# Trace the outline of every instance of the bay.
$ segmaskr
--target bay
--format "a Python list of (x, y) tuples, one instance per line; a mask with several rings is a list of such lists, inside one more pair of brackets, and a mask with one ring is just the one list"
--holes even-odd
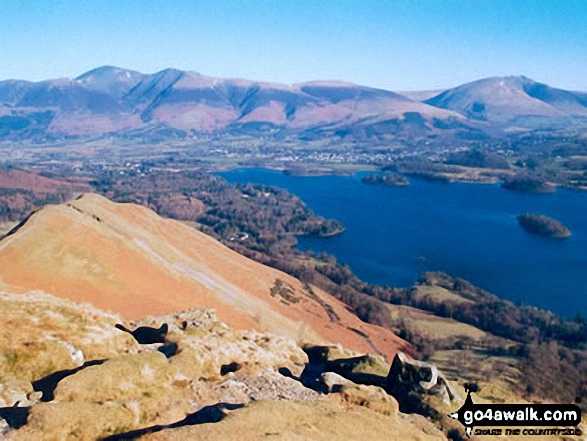
[[(368, 185), (361, 183), (361, 172), (351, 177), (331, 176), (308, 177), (288, 176), (279, 171), (256, 168), (240, 168), (217, 174), (231, 182), (256, 182), (284, 188), (300, 197), (316, 214), (341, 221), (347, 229), (342, 234), (326, 238), (299, 237), (299, 248), (332, 254), (341, 262), (346, 264), (364, 281), (376, 284), (402, 287), (411, 286), (423, 271), (442, 271), (468, 280), (478, 286), (504, 298), (548, 309), (571, 318), (579, 312), (587, 313), (587, 193), (560, 189), (555, 194), (538, 195), (518, 193), (506, 190), (499, 186), (461, 183), (443, 184), (411, 179), (411, 185), (403, 187)], [(569, 227), (573, 235), (568, 240), (558, 240), (529, 234), (518, 225), (516, 216), (525, 212), (537, 212), (559, 220)]]

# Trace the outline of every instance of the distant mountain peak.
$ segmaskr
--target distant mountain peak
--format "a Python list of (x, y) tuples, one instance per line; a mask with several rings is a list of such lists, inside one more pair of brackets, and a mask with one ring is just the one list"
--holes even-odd
[(199, 73), (192, 71), (184, 71), (179, 69), (173, 68), (165, 68), (155, 73), (154, 75), (181, 75), (189, 72), (191, 74), (200, 75)]
[(495, 77), (497, 78), (508, 81), (514, 81), (519, 82), (517, 81), (528, 82), (537, 82), (524, 75), (508, 75), (510, 76)]
[(311, 81), (299, 83), (295, 84), (300, 87), (307, 86), (333, 87), (362, 87), (355, 83), (342, 81), (338, 80), (315, 80)]
[(470, 118), (498, 122), (504, 122), (520, 117), (534, 116), (547, 117), (560, 117), (576, 115), (587, 115), (587, 101), (584, 94), (579, 94), (551, 87), (522, 75), (515, 76), (490, 77), (467, 83), (445, 91), (423, 102), (441, 108), (458, 112)]
[(129, 78), (132, 76), (138, 76), (142, 75), (140, 72), (118, 67), (110, 65), (106, 65), (91, 70), (84, 73), (75, 78), (75, 80), (82, 80), (92, 78), (99, 78), (109, 76), (126, 76)]

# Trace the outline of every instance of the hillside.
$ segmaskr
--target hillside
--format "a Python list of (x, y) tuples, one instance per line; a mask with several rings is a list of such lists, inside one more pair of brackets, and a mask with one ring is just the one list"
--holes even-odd
[(0, 166), (0, 223), (6, 223), (11, 224), (15, 221), (20, 221), (32, 211), (49, 203), (62, 203), (80, 193), (90, 191), (91, 187), (87, 184), (87, 180), (81, 179), (62, 180), (47, 177), (25, 170)]
[[(383, 387), (352, 382), (330, 372), (319, 377), (326, 384), (333, 384), (328, 393), (318, 392), (302, 382), (305, 374), (320, 366), (313, 363), (307, 349), (302, 349), (291, 339), (273, 334), (234, 329), (221, 322), (212, 310), (197, 308), (140, 320), (135, 325), (152, 326), (168, 323), (167, 341), (179, 345), (176, 354), (165, 356), (158, 344), (140, 344), (129, 335), (116, 329), (114, 325), (123, 322), (123, 317), (91, 306), (37, 292), (17, 294), (0, 289), (0, 313), (4, 321), (0, 339), (0, 411), (19, 409), (20, 419), (0, 420), (0, 437), (9, 441), (68, 439), (75, 440), (126, 440), (130, 439), (177, 440), (193, 439), (222, 440), (302, 439), (307, 440), (382, 440), (396, 439), (417, 441), (463, 439), (462, 428), (445, 418), (434, 422), (420, 415), (400, 412), (402, 397), (395, 398)], [(520, 398), (497, 387), (487, 386), (475, 402), (526, 402)], [(428, 399), (437, 406), (441, 416), (461, 405), (462, 396), (445, 403), (436, 388), (428, 392)], [(372, 358), (379, 374), (393, 373), (389, 365)], [(330, 363), (333, 368), (338, 360), (349, 361), (352, 353), (338, 351)], [(371, 374), (359, 374), (358, 378), (384, 378)], [(449, 390), (458, 384), (451, 381), (445, 386)], [(283, 375), (284, 370), (293, 372), (293, 378)], [(516, 438), (528, 440), (534, 437), (522, 436)]]
[(119, 313), (128, 319), (137, 319), (149, 315), (160, 315), (194, 307), (214, 308), (222, 320), (235, 328), (267, 330), (289, 336), (298, 341), (341, 343), (345, 347), (360, 352), (375, 352), (383, 355), (389, 360), (399, 350), (409, 350), (409, 346), (388, 330), (362, 322), (347, 310), (343, 304), (319, 289), (307, 287), (294, 278), (239, 255), (208, 236), (180, 222), (163, 219), (146, 208), (131, 204), (117, 204), (95, 194), (87, 194), (66, 204), (46, 207), (36, 212), (23, 224), (0, 241), (0, 281), (18, 292), (40, 290), (63, 298), (91, 303), (97, 307)]
[[(112, 202), (96, 194), (86, 194), (65, 204), (41, 208), (0, 240), (0, 313), (4, 320), (0, 338), (0, 411), (5, 412), (15, 403), (26, 423), (15, 429), (15, 420), (0, 421), (0, 432), (10, 440), (47, 439), (182, 439), (239, 440), (245, 427), (250, 439), (264, 439), (269, 432), (276, 439), (391, 439), (460, 439), (462, 428), (445, 416), (462, 404), (461, 390), (465, 381), (476, 381), (481, 388), (475, 402), (522, 402), (529, 397), (515, 386), (527, 370), (516, 342), (496, 338), (482, 328), (408, 306), (388, 305), (392, 330), (362, 322), (343, 304), (315, 285), (305, 285), (284, 273), (247, 259), (190, 226), (160, 217), (145, 207)], [(431, 275), (410, 293), (414, 302), (441, 302), (459, 316), (458, 305), (475, 307), (482, 293), (471, 286), (442, 275)], [(398, 355), (398, 351), (415, 352), (391, 331), (407, 336), (442, 372), (432, 390), (423, 390), (414, 378), (427, 378), (432, 365)], [(141, 344), (114, 327), (119, 322), (131, 330), (139, 326), (159, 327), (168, 323), (166, 344)], [(394, 372), (409, 372), (408, 379), (394, 377)], [(551, 365), (534, 364), (536, 372)], [(488, 379), (488, 372), (499, 372), (499, 376)]]
[[(38, 210), (0, 240), (0, 313), (4, 321), (0, 338), (0, 435), (9, 440), (50, 439), (128, 439), (143, 436), (147, 439), (242, 439), (243, 426), (253, 439), (265, 437), (269, 430), (276, 439), (358, 439), (367, 434), (372, 440), (388, 439), (390, 432), (404, 439), (441, 440), (446, 438), (426, 417), (399, 413), (400, 405), (387, 389), (386, 376), (392, 359), (399, 350), (412, 351), (409, 345), (388, 330), (362, 322), (341, 303), (317, 287), (305, 287), (296, 279), (240, 256), (209, 237), (179, 222), (164, 219), (142, 206), (114, 203), (96, 194), (86, 194), (66, 204), (50, 206)], [(166, 344), (141, 344), (114, 326), (119, 322), (128, 327), (168, 325)], [(372, 378), (363, 384), (335, 376), (330, 380), (321, 377), (323, 370), (354, 373), (348, 366), (361, 365), (355, 379)], [(311, 343), (328, 343), (326, 364), (316, 360)], [(335, 381), (330, 394), (322, 393), (329, 381)], [(325, 347), (316, 347), (321, 354)]]

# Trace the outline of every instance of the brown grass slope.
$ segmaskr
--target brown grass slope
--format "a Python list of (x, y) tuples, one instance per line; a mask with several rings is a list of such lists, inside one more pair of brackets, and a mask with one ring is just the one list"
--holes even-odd
[[(230, 250), (215, 240), (180, 222), (164, 219), (146, 208), (131, 204), (117, 204), (95, 194), (85, 194), (81, 198), (62, 205), (48, 206), (35, 213), (14, 233), (0, 241), (0, 282), (17, 292), (40, 290), (63, 298), (91, 303), (97, 307), (118, 313), (127, 319), (137, 319), (150, 315), (160, 315), (195, 307), (215, 308), (221, 320), (236, 328), (267, 330), (291, 337), (298, 341), (339, 343), (350, 350), (382, 354), (389, 360), (399, 350), (409, 350), (408, 345), (390, 331), (362, 322), (331, 296), (316, 289), (311, 297), (301, 282), (281, 272), (257, 263)], [(329, 303), (341, 320), (333, 322), (324, 307), (323, 302)], [(272, 295), (271, 291), (278, 279), (282, 281), (285, 295)]]

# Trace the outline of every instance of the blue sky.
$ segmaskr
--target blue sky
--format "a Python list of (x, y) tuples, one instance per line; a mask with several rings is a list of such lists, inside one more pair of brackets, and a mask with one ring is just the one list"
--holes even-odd
[(153, 1), (149, 0), (55, 0), (51, 1), (1, 0), (0, 5), (0, 79), (17, 78), (36, 80), (59, 77), (73, 77), (100, 65), (114, 65), (150, 73), (169, 67), (197, 71), (205, 75), (290, 83), (321, 79), (336, 79), (399, 91), (444, 88), (488, 76), (522, 74), (554, 86), (576, 90), (587, 90), (587, 1), (541, 0), (414, 0), (410, 1), (282, 0)]

